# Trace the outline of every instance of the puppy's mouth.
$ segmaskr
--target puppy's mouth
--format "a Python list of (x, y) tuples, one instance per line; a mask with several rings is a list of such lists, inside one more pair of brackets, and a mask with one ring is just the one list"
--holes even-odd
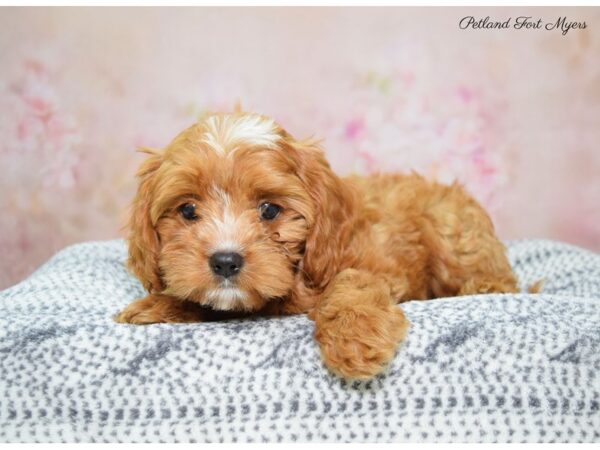
[(224, 279), (217, 287), (207, 291), (204, 296), (204, 304), (216, 310), (226, 311), (241, 310), (247, 310), (248, 306), (245, 302), (248, 296), (244, 291), (237, 287), (235, 283), (228, 279)]
[(217, 289), (227, 289), (236, 288), (236, 284), (234, 280), (228, 278), (222, 279), (224, 278), (221, 278), (218, 286)]

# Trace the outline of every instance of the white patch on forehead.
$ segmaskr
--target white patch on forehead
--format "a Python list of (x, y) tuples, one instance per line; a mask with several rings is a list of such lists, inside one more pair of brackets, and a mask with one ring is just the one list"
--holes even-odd
[(244, 309), (244, 305), (243, 303), (247, 296), (243, 291), (235, 287), (227, 286), (208, 291), (205, 295), (205, 304), (216, 310), (235, 310)]
[(232, 115), (225, 115), (223, 116), (211, 116), (205, 122), (206, 130), (201, 139), (201, 141), (210, 146), (216, 153), (224, 155), (232, 153), (239, 145), (243, 144), (273, 148), (280, 139), (275, 123), (271, 120), (255, 115), (236, 116)]
[(209, 118), (206, 122), (207, 132), (206, 130), (201, 139), (202, 143), (203, 142), (213, 149), (216, 153), (221, 154), (225, 154), (225, 150), (221, 142), (220, 137), (220, 131), (219, 122), (217, 117), (214, 116)]

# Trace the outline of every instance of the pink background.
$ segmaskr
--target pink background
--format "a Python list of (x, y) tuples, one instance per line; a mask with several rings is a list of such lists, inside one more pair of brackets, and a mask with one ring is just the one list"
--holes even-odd
[[(17, 282), (62, 247), (74, 242), (121, 237), (126, 207), (134, 192), (134, 172), (142, 157), (134, 152), (138, 145), (161, 147), (207, 109), (228, 110), (240, 99), (244, 107), (273, 116), (295, 136), (320, 136), (334, 168), (341, 173), (415, 169), (442, 180), (460, 179), (490, 209), (502, 238), (551, 238), (600, 251), (600, 8), (63, 8), (1, 8), (0, 19), (0, 288)], [(553, 22), (561, 16), (588, 23), (585, 30), (570, 30), (566, 36), (555, 30), (460, 30), (457, 23), (465, 15), (503, 20), (523, 14)]]

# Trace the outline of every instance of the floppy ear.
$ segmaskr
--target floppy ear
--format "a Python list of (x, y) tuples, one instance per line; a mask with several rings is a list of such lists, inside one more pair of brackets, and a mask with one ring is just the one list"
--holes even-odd
[(140, 280), (149, 293), (162, 291), (164, 287), (160, 278), (158, 264), (159, 238), (151, 219), (150, 212), (154, 190), (154, 179), (155, 173), (162, 163), (162, 156), (154, 151), (143, 149), (141, 150), (152, 155), (142, 163), (136, 175), (139, 181), (138, 189), (132, 204), (128, 225), (129, 231), (128, 237), (129, 251), (128, 266)]
[(302, 266), (303, 272), (310, 276), (309, 284), (315, 288), (324, 288), (339, 271), (345, 251), (349, 243), (356, 219), (356, 200), (353, 192), (331, 169), (322, 151), (316, 142), (312, 141), (297, 142), (287, 136), (289, 145), (294, 149), (292, 153), (297, 165), (297, 173), (310, 197), (313, 205), (312, 212), (312, 217), (306, 217), (309, 229)]

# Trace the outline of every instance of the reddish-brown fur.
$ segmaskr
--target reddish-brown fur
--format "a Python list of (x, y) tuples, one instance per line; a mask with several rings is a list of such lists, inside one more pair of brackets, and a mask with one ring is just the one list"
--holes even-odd
[[(275, 124), (276, 146), (257, 145), (251, 137), (228, 146), (227, 136), (233, 135), (237, 121), (258, 120), (269, 123), (267, 118), (250, 114), (212, 115), (181, 133), (165, 150), (151, 153), (138, 172), (140, 182), (129, 224), (129, 266), (150, 293), (146, 298), (134, 302), (116, 317), (117, 322), (143, 324), (162, 322), (189, 322), (209, 320), (215, 316), (206, 292), (219, 288), (220, 281), (212, 274), (207, 262), (218, 236), (220, 222), (226, 213), (235, 218), (232, 234), (243, 250), (246, 262), (234, 285), (245, 297), (226, 314), (308, 314), (314, 320), (322, 357), (328, 368), (342, 377), (365, 379), (377, 374), (391, 360), (409, 325), (397, 302), (493, 292), (517, 292), (517, 282), (507, 259), (504, 246), (495, 235), (492, 222), (482, 207), (457, 184), (449, 186), (427, 181), (416, 174), (339, 178), (331, 170), (317, 143), (297, 141)], [(257, 211), (258, 203), (267, 200), (283, 206), (281, 214), (274, 221), (261, 221)], [(204, 142), (210, 118), (222, 124), (220, 147), (216, 151)], [(198, 205), (200, 220), (189, 224), (177, 214), (177, 206), (190, 201)]]

